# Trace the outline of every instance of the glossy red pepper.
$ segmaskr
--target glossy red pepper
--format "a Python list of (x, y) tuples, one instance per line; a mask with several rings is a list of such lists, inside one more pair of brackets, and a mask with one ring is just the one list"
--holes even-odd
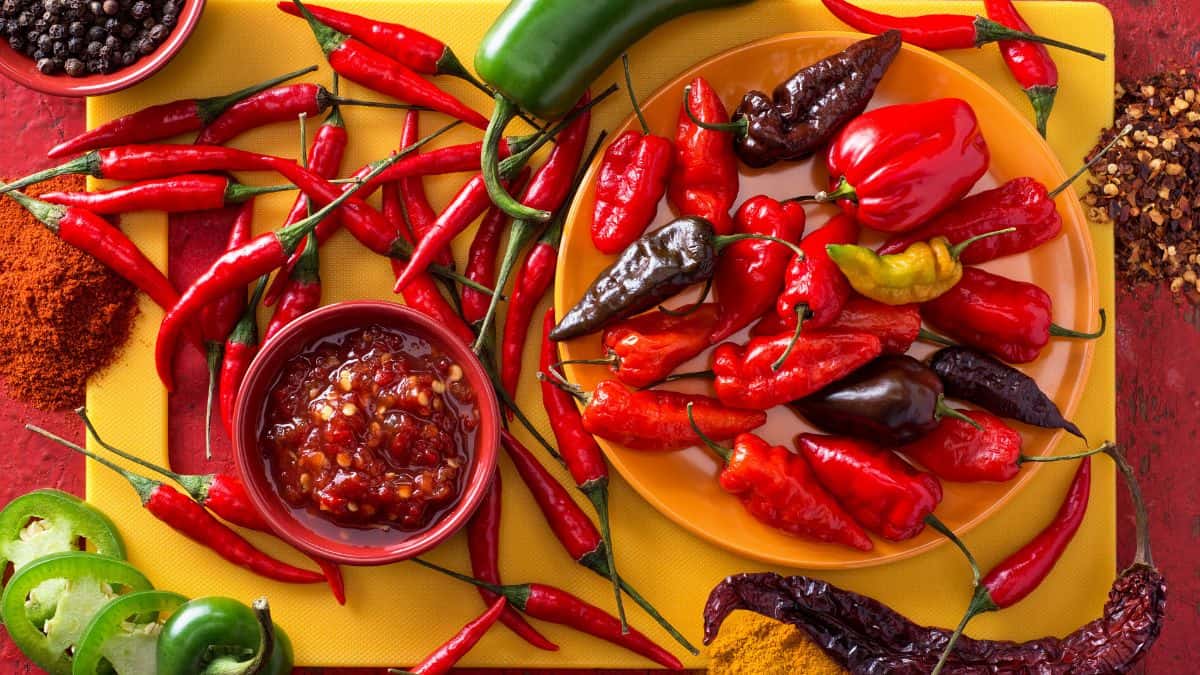
[(1106, 326), (1106, 313), (1101, 309), (1101, 327), (1094, 333), (1085, 333), (1063, 328), (1052, 322), (1052, 300), (1048, 293), (1032, 283), (1010, 279), (978, 268), (965, 268), (962, 280), (949, 292), (921, 306), (922, 316), (932, 327), (956, 341), (990, 353), (1010, 363), (1027, 363), (1037, 359), (1051, 336), (1094, 340), (1104, 334)]
[(606, 354), (605, 358), (575, 362), (597, 365), (608, 365), (616, 379), (630, 387), (641, 388), (660, 382), (686, 361), (698, 355), (713, 344), (709, 339), (720, 317), (717, 304), (707, 303), (681, 314), (651, 311), (620, 322), (605, 329), (602, 335), (602, 341)]
[[(502, 505), (502, 486), (500, 472), (496, 471), (488, 492), (467, 525), (467, 542), (473, 577), (482, 581), (500, 585), (499, 561), (500, 523)], [(521, 614), (511, 607), (506, 607), (502, 612), (499, 620), (528, 643), (540, 649), (557, 652), (558, 646), (547, 639), (525, 620)], [(478, 589), (486, 604), (494, 602), (500, 596), (483, 588)]]
[(924, 529), (927, 516), (931, 515), (942, 499), (942, 489), (939, 481), (933, 474), (916, 470), (892, 452), (863, 440), (813, 434), (800, 434), (796, 439), (796, 447), (809, 463), (820, 482), (836, 497), (841, 505), (866, 529), (892, 541), (902, 541), (914, 537)]
[(199, 99), (184, 99), (149, 107), (107, 122), (54, 146), (47, 154), (50, 158), (59, 158), (67, 155), (111, 146), (151, 142), (198, 130), (215, 119), (230, 106), (247, 97), (314, 70), (317, 66), (310, 66), (268, 80), (225, 95)]
[[(1035, 114), (1035, 124), (1041, 136), (1046, 137), (1048, 120), (1058, 89), (1059, 78), (1057, 67), (1044, 44), (1023, 40), (1001, 40), (998, 45), (1001, 54), (1009, 70), (1030, 100)], [(1010, 0), (984, 0), (984, 7), (989, 18), (1007, 28), (1025, 33), (1031, 33), (1032, 29)]]
[(826, 162), (830, 177), (830, 191), (817, 196), (819, 201), (835, 201), (862, 225), (886, 232), (905, 232), (916, 228), (962, 198), (988, 169), (990, 155), (971, 105), (961, 99), (946, 98), (920, 103), (886, 106), (865, 113), (844, 126), (829, 148)]
[[(463, 273), (469, 278), (485, 286), (496, 288), (497, 259), (502, 242), (505, 228), (510, 222), (509, 216), (501, 210), (493, 205), (486, 213), (480, 222), (470, 244)], [(468, 323), (480, 322), (485, 318), (492, 296), (472, 289), (464, 289), (462, 295), (462, 306), (464, 317)], [(529, 176), (529, 171), (527, 167), (513, 182), (513, 190), (518, 192), (522, 190)]]
[[(713, 281), (714, 294), (719, 308), (717, 322), (708, 339), (714, 344), (729, 337), (772, 309), (780, 296), (793, 255), (785, 248), (764, 240), (745, 240), (731, 244), (718, 260)], [(765, 234), (794, 243), (801, 242), (806, 222), (803, 207), (795, 202), (779, 202), (769, 197), (760, 195), (746, 200), (738, 210), (734, 222), (734, 232)], [(828, 258), (822, 247), (811, 252), (805, 251), (809, 261), (818, 256)], [(803, 260), (792, 265), (806, 265)]]
[(482, 129), (487, 129), (488, 120), (455, 97), (422, 78), (406, 66), (357, 39), (335, 30), (317, 19), (297, 0), (295, 4), (308, 23), (333, 70), (341, 75), (370, 89), (413, 104), (433, 109)]
[[(806, 396), (842, 378), (878, 357), (882, 352), (882, 343), (878, 337), (865, 333), (805, 333), (793, 342), (791, 335), (752, 338), (744, 347), (729, 342), (716, 347), (713, 357), (714, 388), (722, 404), (733, 407), (765, 410)], [(779, 363), (782, 355), (790, 348), (790, 352), (777, 369), (774, 364)]]
[(208, 174), (184, 174), (168, 178), (151, 179), (108, 190), (91, 192), (49, 192), (39, 195), (42, 200), (55, 204), (85, 208), (97, 214), (112, 215), (138, 211), (159, 211), (171, 213), (217, 209), (230, 205), (246, 203), (258, 194), (294, 189), (290, 186), (248, 186), (223, 176)]
[(501, 342), (500, 359), (501, 383), (505, 390), (515, 395), (518, 388), (526, 340), (531, 319), (538, 304), (553, 284), (563, 229), (564, 218), (556, 218), (527, 253), (522, 263), (518, 266), (507, 307)]
[(447, 247), (454, 238), (488, 210), (491, 205), (481, 174), (476, 174), (462, 186), (424, 236), (418, 241), (402, 272), (398, 276), (393, 290), (398, 293), (402, 293), (415, 277), (424, 273), (438, 256), (440, 251)]
[[(834, 333), (866, 333), (881, 339), (883, 354), (905, 354), (921, 334), (921, 317), (918, 305), (888, 305), (861, 297), (852, 297), (843, 307), (835, 320), (824, 328), (809, 334)], [(777, 314), (769, 314), (751, 329), (751, 336), (773, 336), (792, 331)]]
[(235, 326), (228, 335), (224, 345), (219, 377), (220, 405), (221, 418), (227, 431), (232, 439), (236, 397), (252, 360), (258, 351), (259, 341), (256, 313), (264, 289), (265, 277), (261, 277), (251, 298)]
[(944, 418), (934, 431), (922, 438), (898, 449), (900, 453), (913, 459), (944, 480), (963, 482), (989, 481), (1004, 482), (1016, 476), (1020, 469), (1022, 441), (1020, 434), (995, 415), (981, 410), (959, 410), (977, 423), (979, 428), (955, 418)]
[(736, 230), (730, 213), (739, 192), (738, 159), (734, 152), (733, 136), (731, 132), (702, 128), (693, 121), (693, 116), (704, 124), (724, 124), (729, 122), (729, 115), (718, 94), (704, 78), (698, 76), (685, 88), (684, 103), (679, 112), (675, 140), (675, 156), (667, 190), (668, 198), (680, 216), (694, 215), (710, 220), (718, 234), (729, 234)]
[(457, 633), (411, 669), (403, 671), (390, 668), (390, 673), (410, 673), (414, 675), (443, 675), (450, 672), (454, 666), (487, 632), (499, 619), (508, 606), (507, 600), (501, 597), (496, 599), (484, 614), (469, 622)]
[[(406, 222), (411, 226), (414, 241), (422, 239), (437, 221), (437, 213), (428, 200), (424, 187), (423, 176), (419, 175), (403, 176), (395, 181)], [(413, 110), (406, 114), (399, 143), (402, 149), (410, 147), (420, 139), (420, 112)], [(440, 251), (435, 259), (438, 264), (449, 266), (454, 264), (453, 254), (448, 246)], [(475, 153), (474, 161), (459, 166), (466, 166), (465, 171), (478, 171), (478, 153), (482, 146), (481, 142)], [(444, 148), (429, 153), (440, 153), (449, 158), (450, 149)], [(452, 163), (448, 159), (444, 159), (440, 166), (445, 167)], [(414, 161), (422, 155), (412, 155)]]
[(319, 245), (315, 236), (311, 235), (307, 238), (299, 263), (294, 267), (289, 275), (289, 281), (285, 286), (263, 335), (263, 342), (269, 340), (292, 321), (320, 307), (322, 290), (319, 266)]
[(704, 443), (723, 459), (724, 467), (719, 478), (722, 488), (739, 498), (748, 512), (763, 523), (792, 535), (820, 541), (837, 543), (864, 551), (872, 550), (874, 544), (864, 530), (819, 482), (804, 457), (779, 446), (771, 446), (755, 434), (744, 433), (735, 437), (733, 448), (726, 448), (703, 436)]

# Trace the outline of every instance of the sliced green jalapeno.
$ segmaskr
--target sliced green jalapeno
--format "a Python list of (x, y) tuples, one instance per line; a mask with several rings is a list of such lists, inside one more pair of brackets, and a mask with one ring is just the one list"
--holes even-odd
[(187, 602), (187, 598), (177, 593), (155, 590), (130, 593), (113, 599), (96, 614), (86, 628), (75, 649), (72, 671), (72, 675), (97, 675), (114, 672), (118, 675), (139, 675), (156, 673), (157, 641), (165, 616)]

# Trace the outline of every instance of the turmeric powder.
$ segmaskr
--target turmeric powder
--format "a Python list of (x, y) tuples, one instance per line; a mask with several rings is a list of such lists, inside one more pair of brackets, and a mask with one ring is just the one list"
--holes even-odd
[(736, 611), (725, 621), (717, 637), (709, 648), (709, 660), (708, 672), (712, 675), (844, 675), (847, 671), (827, 656), (824, 651), (795, 626), (776, 621), (751, 612)]

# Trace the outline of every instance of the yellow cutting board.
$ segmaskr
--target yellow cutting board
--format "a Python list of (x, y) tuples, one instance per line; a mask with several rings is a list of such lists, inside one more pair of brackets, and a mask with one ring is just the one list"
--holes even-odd
[[(269, 595), (275, 619), (290, 632), (301, 665), (383, 666), (412, 664), (484, 608), (473, 590), (407, 563), (383, 568), (346, 568), (349, 604), (339, 608), (323, 586), (295, 587), (263, 581), (167, 530), (140, 507), (132, 491), (110, 472), (88, 465), (87, 497), (120, 523), (132, 560), (159, 587), (192, 596), (223, 594), (247, 601)], [(273, 0), (210, 0), (196, 33), (178, 57), (155, 78), (124, 92), (87, 101), (89, 127), (141, 107), (186, 96), (211, 96), (314, 62), (323, 66), (313, 79), (328, 84), (329, 72), (307, 27), (275, 10)], [(612, 490), (617, 562), (623, 574), (698, 644), (702, 609), (710, 588), (727, 574), (764, 568), (695, 538), (660, 515), (616, 477)], [(1019, 606), (974, 620), (970, 635), (1019, 640), (1067, 632), (1098, 615), (1114, 574), (1115, 500), (1111, 463), (1097, 461), (1091, 509), (1075, 541), (1045, 584)], [(815, 0), (759, 0), (745, 7), (694, 14), (657, 30), (631, 50), (639, 94), (645, 96), (688, 65), (733, 46), (778, 33), (845, 28)], [(153, 367), (153, 341), (162, 313), (143, 298), (143, 313), (121, 361), (90, 385), (87, 404), (111, 441), (159, 462), (166, 460), (167, 404)], [(959, 554), (947, 545), (926, 555), (878, 568), (818, 573), (821, 578), (887, 602), (919, 622), (954, 626), (967, 601), (969, 577)], [(519, 479), (502, 458), (505, 482), (502, 554), (502, 575), (510, 582), (537, 580), (557, 584), (607, 609), (613, 604), (609, 585), (571, 562), (551, 536)], [(1055, 50), (1063, 83), (1050, 127), (1050, 141), (1067, 168), (1075, 167), (1111, 119), (1113, 65)], [(538, 624), (562, 649), (557, 654), (533, 650), (504, 628), (492, 630), (461, 664), (474, 667), (648, 667), (641, 657), (565, 628)], [(493, 0), (358, 0), (337, 3), (343, 9), (414, 26), (442, 37), (469, 63), (476, 43), (504, 3)], [(1021, 545), (1051, 518), (1074, 467), (1048, 465), (1022, 493), (965, 538), (986, 568)], [(389, 263), (366, 252), (343, 233), (330, 242), (322, 254), (325, 301), (392, 297)], [(1031, 2), (1020, 7), (1034, 28), (1112, 54), (1113, 32), (1110, 15), (1097, 3)], [(1076, 420), (1091, 440), (1115, 438), (1113, 330), (1099, 343), (1090, 383)], [(401, 112), (352, 109), (345, 114), (352, 141), (345, 166), (354, 167), (383, 156), (396, 145)], [(946, 54), (992, 83), (1024, 112), (1029, 106), (993, 46)], [(161, 215), (141, 214), (124, 219), (125, 228), (153, 260), (166, 263), (166, 222)], [(279, 125), (242, 136), (236, 145), (296, 157), (296, 125)], [(1102, 305), (1114, 313), (1111, 230), (1094, 224), (1091, 231), (1099, 261)], [(872, 2), (872, 8), (890, 12), (982, 12), (979, 2)], [(255, 219), (260, 230), (278, 225), (292, 197), (274, 194), (262, 199)], [(467, 570), (465, 540), (458, 535), (430, 556), (439, 563)], [(593, 129), (612, 128), (629, 113), (626, 102), (616, 98), (596, 111)], [(519, 400), (546, 431), (537, 390), (527, 366)], [(667, 635), (629, 602), (631, 622), (682, 657)], [(435, 206), (443, 205), (465, 177), (455, 176), (428, 181)], [(304, 559), (262, 535), (248, 535), (263, 548), (301, 565)], [(486, 99), (464, 85), (443, 79), (438, 81), (484, 111)], [(347, 96), (378, 97), (351, 84), (343, 89)], [(249, 174), (243, 181), (266, 184), (278, 177)], [(618, 68), (609, 68), (600, 85), (620, 80)], [(705, 658), (688, 656), (684, 663), (700, 668)], [(470, 129), (448, 142), (477, 137)], [(457, 240), (460, 257), (470, 237)], [(532, 344), (525, 363), (537, 363)]]

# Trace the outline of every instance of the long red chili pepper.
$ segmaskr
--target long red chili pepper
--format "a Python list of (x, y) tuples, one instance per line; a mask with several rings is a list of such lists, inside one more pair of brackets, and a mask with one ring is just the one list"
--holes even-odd
[(55, 204), (85, 208), (97, 214), (112, 215), (138, 211), (159, 211), (171, 213), (216, 209), (235, 204), (242, 204), (261, 194), (294, 189), (291, 185), (257, 187), (245, 185), (223, 176), (208, 174), (185, 174), (166, 178), (151, 179), (104, 191), (90, 192), (50, 192), (39, 195), (42, 200)]
[(289, 281), (284, 288), (263, 336), (264, 343), (293, 321), (320, 306), (322, 289), (319, 267), (319, 245), (315, 236), (310, 234), (303, 249), (299, 263), (294, 267), (289, 276)]
[(904, 42), (934, 51), (975, 48), (987, 43), (1002, 40), (1022, 40), (1042, 43), (1077, 52), (1102, 60), (1106, 55), (1052, 39), (1014, 30), (994, 21), (978, 16), (943, 14), (933, 14), (905, 17), (893, 16), (872, 12), (856, 6), (845, 0), (822, 0), (823, 4), (837, 17), (857, 30), (877, 35), (892, 30), (900, 31)]
[(295, 0), (296, 6), (307, 21), (331, 67), (342, 76), (369, 88), (401, 100), (442, 112), (481, 129), (487, 129), (488, 120), (453, 96), (420, 77), (409, 68), (355, 38), (339, 32), (324, 24), (311, 14), (299, 0)]
[(19, 189), (60, 175), (81, 174), (99, 178), (126, 181), (136, 181), (173, 176), (186, 173), (264, 170), (276, 170), (288, 160), (227, 147), (159, 144), (125, 145), (90, 151), (61, 165), (34, 173), (10, 183), (0, 185), (0, 194)]
[[(1058, 89), (1058, 69), (1046, 46), (1035, 42), (1023, 40), (1003, 40), (997, 45), (1008, 68), (1029, 98), (1035, 113), (1035, 124), (1040, 134), (1046, 138), (1048, 120)], [(1010, 0), (985, 0), (984, 5), (988, 18), (1013, 30), (1030, 33), (1032, 29)]]
[(1084, 457), (1061, 505), (1053, 520), (1029, 543), (1002, 561), (980, 580), (979, 567), (968, 552), (968, 559), (977, 583), (966, 613), (947, 643), (933, 674), (939, 673), (967, 624), (976, 615), (1009, 607), (1023, 599), (1035, 590), (1049, 574), (1075, 535), (1086, 513), (1090, 495), (1091, 457)]
[[(228, 473), (196, 474), (178, 474), (116, 447), (106, 442), (94, 427), (84, 408), (79, 408), (75, 412), (81, 418), (90, 434), (102, 447), (116, 455), (164, 476), (175, 482), (194, 500), (219, 517), (235, 525), (275, 536), (274, 532), (261, 513), (251, 501), (243, 483), (238, 476)], [(345, 588), (340, 569), (335, 563), (309, 555), (311, 559), (320, 566), (338, 603), (345, 605)]]
[[(481, 221), (471, 242), (464, 268), (464, 274), (469, 278), (485, 286), (496, 288), (497, 260), (505, 229), (510, 220), (509, 216), (494, 205), (486, 213)], [(482, 322), (491, 303), (491, 296), (468, 288), (462, 291), (462, 306), (464, 317), (469, 323)], [(512, 189), (518, 192), (522, 190), (530, 174), (527, 167), (513, 182)]]
[(443, 675), (449, 672), (453, 667), (487, 632), (497, 621), (508, 606), (507, 600), (501, 597), (495, 600), (485, 613), (465, 625), (459, 632), (416, 665), (408, 670), (389, 669), (389, 673), (420, 675)]
[(288, 73), (225, 95), (200, 99), (183, 99), (146, 108), (113, 120), (56, 145), (48, 153), (48, 157), (57, 158), (72, 154), (111, 146), (151, 142), (198, 130), (215, 119), (232, 105), (245, 98), (317, 69), (316, 65)]
[(491, 204), (481, 174), (476, 174), (464, 184), (440, 214), (434, 224), (416, 244), (403, 271), (397, 278), (394, 288), (395, 292), (402, 293), (413, 278), (425, 272), (444, 248), (448, 246), (453, 239), (486, 211)]
[(69, 441), (33, 425), (25, 425), (29, 430), (97, 461), (124, 477), (136, 491), (144, 507), (153, 515), (187, 537), (207, 547), (228, 561), (267, 578), (286, 583), (320, 583), (325, 580), (321, 574), (296, 567), (275, 559), (260, 551), (235, 532), (218, 521), (194, 500), (168, 485), (131, 472)]
[[(489, 583), (500, 584), (499, 565), (500, 522), (502, 506), (502, 485), (499, 470), (494, 475), (488, 492), (467, 525), (467, 541), (473, 577)], [(547, 639), (525, 620), (521, 614), (510, 606), (502, 612), (499, 620), (528, 643), (540, 649), (557, 652), (559, 647)], [(486, 604), (495, 601), (499, 596), (483, 588), (478, 588)]]
[(702, 128), (694, 120), (709, 124), (724, 124), (729, 122), (729, 115), (718, 94), (704, 78), (696, 77), (684, 90), (684, 102), (679, 113), (674, 147), (675, 157), (666, 195), (681, 216), (697, 216), (710, 220), (718, 234), (731, 234), (735, 229), (730, 213), (739, 191), (738, 161), (734, 151), (733, 136), (731, 132)]
[(534, 618), (567, 626), (625, 648), (673, 670), (683, 670), (679, 660), (638, 631), (630, 628), (628, 632), (623, 632), (619, 620), (600, 609), (561, 589), (540, 583), (529, 583), (517, 585), (499, 585), (491, 584), (469, 577), (415, 557), (413, 562), (469, 584), (481, 587), (503, 596), (512, 606)]
[(538, 304), (553, 283), (565, 218), (559, 217), (554, 219), (526, 254), (522, 263), (518, 266), (507, 307), (500, 349), (500, 371), (501, 383), (505, 390), (515, 395), (519, 384), (524, 349), (531, 319)]
[[(437, 220), (437, 212), (429, 202), (424, 188), (423, 175), (412, 175), (402, 177), (395, 181), (406, 221), (411, 227), (414, 240), (421, 240)], [(471, 147), (475, 154), (471, 156), (464, 151), (458, 156), (453, 155), (454, 150), (447, 148), (435, 150), (428, 154), (439, 153), (443, 158), (437, 162), (441, 168), (456, 168), (464, 165), (463, 171), (479, 171), (478, 156), (483, 146), (480, 141), (477, 148)], [(407, 148), (420, 138), (420, 112), (413, 110), (406, 114), (401, 134), (400, 143), (401, 149)], [(448, 247), (441, 250), (435, 260), (438, 264), (449, 266), (454, 264), (452, 252)], [(414, 161), (422, 155), (413, 155), (410, 159)], [(406, 160), (388, 169), (392, 171)], [(455, 165), (455, 160), (464, 160), (461, 164)]]
[(236, 397), (250, 364), (257, 352), (259, 343), (257, 321), (256, 317), (258, 304), (262, 296), (266, 280), (264, 275), (259, 280), (252, 296), (240, 318), (225, 340), (219, 378), (220, 406), (221, 420), (232, 438)]
[(537, 503), (551, 529), (573, 560), (594, 572), (613, 581), (618, 613), (623, 628), (626, 627), (621, 592), (626, 593), (672, 636), (681, 645), (694, 654), (698, 653), (695, 647), (656, 610), (649, 602), (627, 583), (611, 565), (611, 559), (604, 539), (597, 528), (559, 482), (536, 460), (531, 452), (506, 430), (501, 430), (501, 442), (516, 469)]

